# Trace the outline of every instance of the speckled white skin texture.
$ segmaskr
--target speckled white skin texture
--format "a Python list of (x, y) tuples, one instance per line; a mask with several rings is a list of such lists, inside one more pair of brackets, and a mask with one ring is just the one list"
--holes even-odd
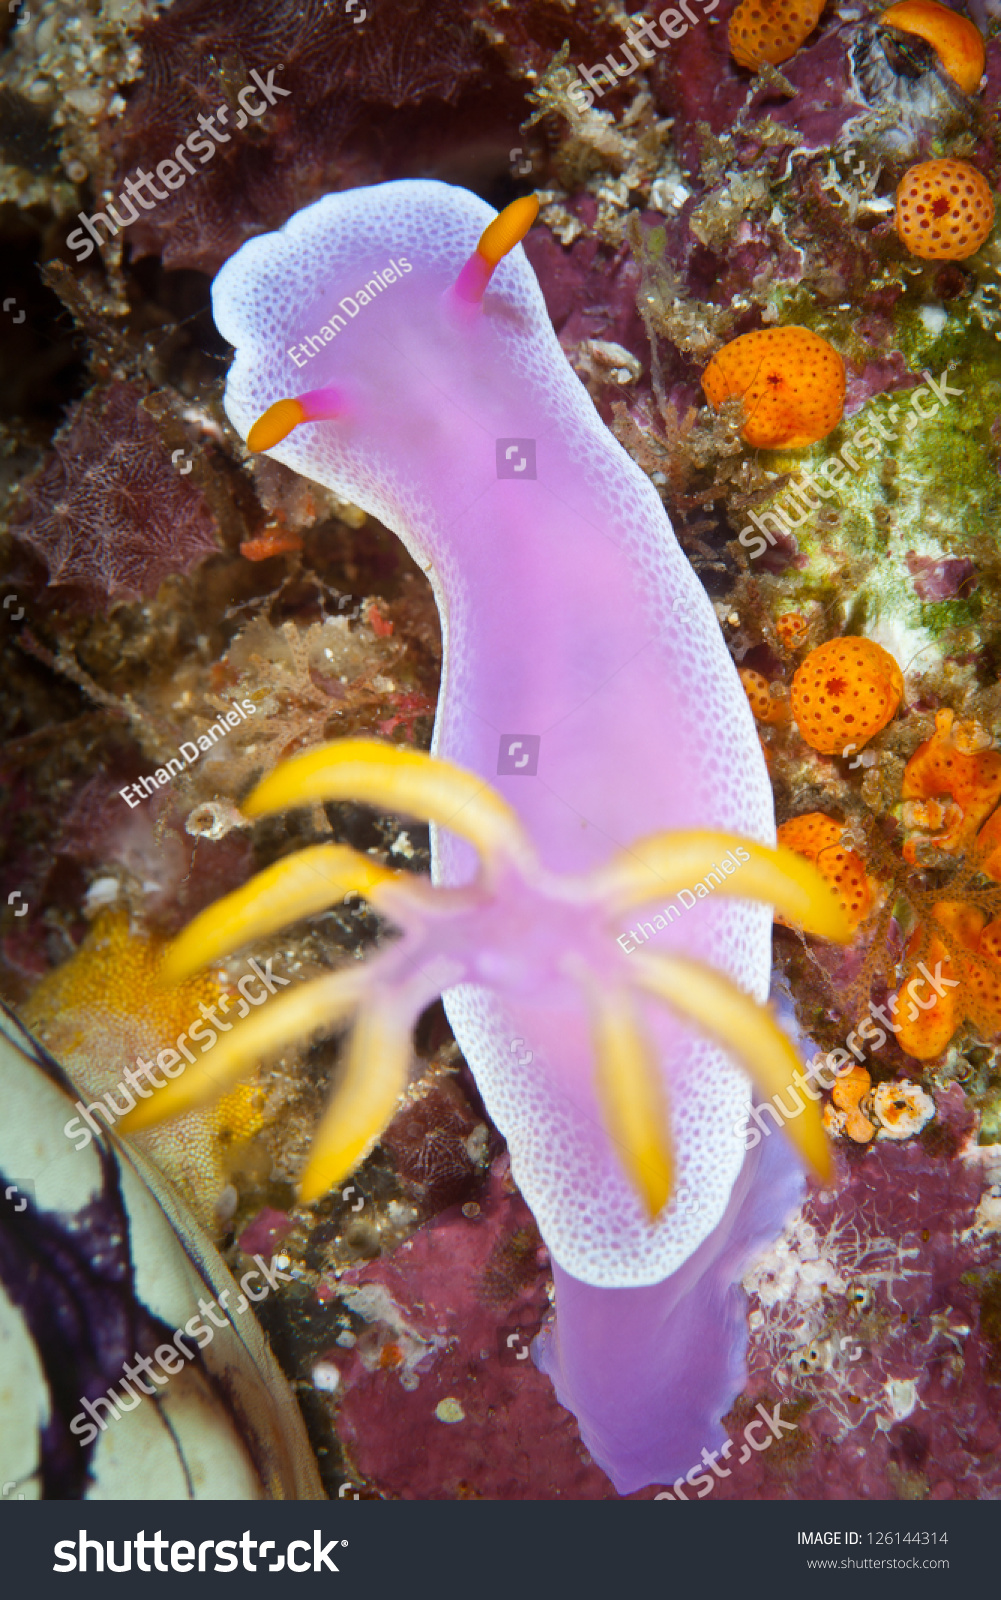
[[(445, 657), (434, 752), (478, 771), (517, 808), (548, 869), (585, 871), (640, 836), (670, 827), (716, 827), (774, 842), (772, 796), (749, 708), (708, 600), (675, 539), (657, 493), (603, 424), (557, 342), (535, 277), (520, 246), (498, 266), (479, 317), (458, 317), (444, 295), (495, 212), (467, 190), (410, 180), (331, 196), (296, 214), (283, 231), (249, 242), (223, 267), (212, 288), (216, 325), (237, 348), (226, 391), (226, 411), (242, 436), (274, 400), (335, 383), (349, 408), (340, 420), (301, 425), (272, 454), (378, 517), (397, 533), (431, 580), (442, 617)], [(649, 1224), (605, 1134), (592, 1089), (593, 1064), (583, 1003), (512, 981), (454, 987), (446, 996), (448, 1015), (492, 1116), (509, 1142), (515, 1176), (556, 1259), (570, 1274), (596, 1286), (656, 1283), (681, 1265), (721, 1218), (745, 1152), (733, 1127), (749, 1104), (748, 1080), (715, 1049), (654, 1004), (644, 1005), (669, 1096), (679, 1186), (695, 1199)], [(700, 902), (650, 944), (705, 959), (762, 1001), (768, 993), (770, 910), (720, 898)], [(384, 289), (300, 370), (287, 354), (390, 260), (406, 257), (413, 270)], [(526, 733), (542, 736), (537, 776), (497, 776), (499, 738)], [(496, 440), (534, 438), (538, 478), (498, 479)], [(435, 880), (466, 881), (471, 873), (470, 849), (442, 830), (435, 839)]]

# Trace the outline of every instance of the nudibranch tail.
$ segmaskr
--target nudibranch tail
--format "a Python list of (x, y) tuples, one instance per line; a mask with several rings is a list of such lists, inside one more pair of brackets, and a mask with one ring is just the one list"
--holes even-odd
[[(831, 893), (814, 868), (790, 851), (771, 851), (735, 836), (704, 831), (653, 834), (592, 873), (568, 878), (545, 870), (512, 809), (482, 778), (418, 751), (351, 738), (294, 756), (261, 783), (243, 806), (249, 816), (322, 800), (358, 800), (432, 821), (472, 841), (481, 855), (481, 871), (468, 887), (435, 888), (339, 845), (316, 846), (280, 861), (194, 919), (168, 953), (164, 971), (174, 980), (350, 893), (363, 895), (402, 932), (365, 964), (304, 983), (231, 1030), (203, 1060), (135, 1108), (122, 1125), (129, 1132), (202, 1104), (238, 1080), (246, 1069), (304, 1036), (355, 1019), (345, 1072), (324, 1116), (302, 1184), (302, 1198), (315, 1199), (360, 1161), (391, 1118), (406, 1084), (411, 1028), (426, 1005), (443, 992), (469, 982), (486, 983), (506, 1005), (531, 1005), (540, 984), (582, 986), (591, 1012), (595, 1084), (574, 1090), (584, 1116), (594, 1090), (609, 1145), (652, 1220), (670, 1199), (675, 1163), (668, 1123), (667, 1067), (649, 1041), (635, 998), (654, 998), (719, 1042), (767, 1096), (790, 1089), (799, 1061), (793, 1046), (766, 1009), (709, 965), (672, 954), (623, 953), (610, 928), (621, 907), (649, 897), (651, 874), (660, 889), (689, 878), (726, 845), (747, 877), (730, 892), (777, 901), (815, 931), (844, 934), (826, 899)], [(810, 1103), (788, 1129), (804, 1161), (824, 1178), (831, 1168), (816, 1106)]]
[(537, 218), (540, 203), (534, 195), (516, 200), (503, 209), (484, 231), (473, 253), (464, 265), (453, 286), (453, 294), (460, 300), (468, 304), (479, 304), (482, 300), (491, 276), (499, 262), (525, 237)]
[(346, 407), (342, 392), (331, 385), (291, 398), (286, 398), (273, 403), (263, 415), (254, 422), (247, 436), (247, 447), (254, 452), (266, 451), (273, 448), (289, 435), (294, 428), (305, 422), (333, 420), (344, 414)]
[[(792, 1092), (801, 1061), (793, 1045), (766, 1007), (760, 1006), (728, 979), (701, 962), (674, 955), (635, 952), (629, 959), (636, 965), (636, 982), (715, 1039), (742, 1065), (765, 1099)], [(784, 1128), (805, 1163), (823, 1181), (829, 1180), (834, 1171), (818, 1105), (807, 1098), (802, 1113), (787, 1121)]]
[(661, 1213), (671, 1194), (674, 1163), (669, 1139), (666, 1102), (654, 1053), (638, 1021), (632, 1001), (624, 988), (602, 988), (595, 984), (589, 988), (598, 1092), (610, 1135), (616, 1144), (620, 1160), (653, 1220)]
[[(714, 872), (715, 892), (724, 896), (772, 903), (785, 919), (800, 926), (807, 933), (842, 944), (851, 943), (852, 929), (843, 909), (824, 880), (799, 856), (785, 846), (766, 847), (736, 835), (710, 830), (679, 831), (650, 835), (615, 855), (601, 874), (604, 893), (620, 913), (630, 911), (658, 897), (673, 894), (694, 880)], [(729, 855), (729, 874), (717, 864)]]
[(262, 781), (242, 805), (243, 814), (253, 817), (319, 801), (351, 800), (410, 815), (449, 829), (474, 845), (488, 868), (503, 858), (521, 862), (534, 853), (515, 812), (482, 778), (459, 766), (373, 740), (353, 739), (316, 747), (290, 759)]
[(380, 884), (397, 879), (400, 875), (344, 845), (325, 844), (304, 849), (264, 870), (242, 887), (196, 916), (170, 946), (161, 969), (161, 982), (175, 985), (207, 963), (287, 925), (292, 920), (312, 915), (341, 901), (350, 892), (371, 900)]
[(277, 998), (216, 1042), (209, 1053), (195, 1067), (155, 1091), (149, 1099), (140, 1101), (120, 1122), (122, 1132), (133, 1133), (205, 1105), (215, 1099), (266, 1058), (320, 1030), (329, 1031), (353, 1015), (371, 990), (371, 973), (365, 969), (349, 968), (312, 980)]

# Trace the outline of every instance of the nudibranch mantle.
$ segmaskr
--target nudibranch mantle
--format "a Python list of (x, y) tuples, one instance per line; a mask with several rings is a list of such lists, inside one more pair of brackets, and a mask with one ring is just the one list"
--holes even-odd
[[(517, 811), (547, 870), (588, 872), (639, 837), (674, 828), (711, 828), (774, 843), (772, 795), (751, 714), (709, 601), (679, 546), (655, 488), (604, 426), (555, 337), (537, 280), (520, 245), (499, 261), (480, 308), (462, 303), (450, 288), (496, 212), (466, 189), (410, 179), (331, 195), (295, 214), (283, 230), (245, 243), (214, 280), (213, 307), (218, 330), (237, 348), (224, 399), (228, 414), (243, 438), (273, 403), (305, 391), (330, 390), (330, 419), (303, 423), (269, 453), (385, 522), (428, 574), (441, 615), (445, 656), (433, 751), (495, 785)], [(684, 1264), (722, 1221), (745, 1157), (735, 1126), (749, 1107), (750, 1082), (720, 1051), (660, 1007), (644, 1014), (669, 1086), (677, 1186), (698, 1199), (650, 1221), (611, 1148), (594, 1095), (588, 1018), (528, 990), (521, 996), (465, 983), (445, 992), (446, 1011), (491, 1115), (509, 1142), (515, 1176), (560, 1269), (587, 1285), (618, 1288), (657, 1284)], [(761, 1002), (768, 993), (771, 917), (766, 906), (710, 896), (658, 935), (664, 949), (706, 961)], [(440, 829), (433, 836), (435, 882), (466, 884), (475, 870), (471, 846)], [(498, 774), (500, 740), (539, 735), (538, 772)]]

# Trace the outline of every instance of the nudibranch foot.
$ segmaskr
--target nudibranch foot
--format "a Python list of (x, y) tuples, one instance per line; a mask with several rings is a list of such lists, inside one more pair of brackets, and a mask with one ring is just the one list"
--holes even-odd
[[(632, 1287), (598, 1289), (571, 1276), (554, 1260), (553, 1269), (558, 1317), (544, 1328), (532, 1348), (536, 1364), (552, 1380), (558, 1399), (577, 1416), (584, 1445), (623, 1496), (651, 1484), (667, 1485), (661, 1497), (689, 1500), (711, 1494), (714, 1477), (706, 1467), (707, 1453), (728, 1452), (721, 1418), (746, 1382), (745, 1339), (746, 1301), (739, 1282), (754, 1255), (773, 1241), (804, 1196), (803, 1171), (781, 1133), (747, 1153), (722, 1220), (677, 1271), (658, 1283)], [(719, 1469), (724, 1475), (739, 1463), (726, 1455)]]
[[(195, 918), (168, 952), (162, 975), (170, 982), (353, 893), (362, 896), (403, 934), (362, 965), (318, 978), (277, 1000), (218, 1043), (207, 1058), (136, 1108), (123, 1124), (128, 1132), (191, 1109), (222, 1092), (260, 1058), (308, 1034), (353, 1020), (346, 1070), (321, 1124), (301, 1186), (302, 1198), (314, 1200), (352, 1171), (387, 1125), (406, 1086), (410, 1031), (421, 1011), (443, 991), (465, 983), (482, 983), (513, 1008), (541, 992), (589, 1009), (595, 1070), (592, 1084), (561, 1083), (584, 1117), (602, 1122), (606, 1136), (651, 1219), (669, 1203), (674, 1169), (668, 1118), (670, 1068), (660, 1064), (643, 1017), (644, 1002), (660, 1003), (719, 1042), (768, 1097), (789, 1087), (799, 1063), (794, 1047), (768, 1011), (709, 965), (671, 952), (626, 954), (613, 933), (614, 919), (708, 868), (714, 857), (737, 845), (749, 870), (722, 880), (721, 892), (771, 902), (811, 932), (847, 941), (845, 917), (822, 877), (799, 856), (707, 830), (648, 837), (589, 874), (560, 875), (546, 871), (513, 810), (484, 780), (450, 763), (368, 739), (352, 739), (319, 747), (288, 760), (258, 786), (243, 807), (251, 817), (318, 801), (353, 799), (404, 813), (457, 833), (475, 846), (481, 866), (469, 885), (435, 889), (338, 844), (314, 846), (279, 862)], [(829, 1177), (830, 1159), (818, 1112), (812, 1104), (789, 1129), (802, 1158), (820, 1177)]]

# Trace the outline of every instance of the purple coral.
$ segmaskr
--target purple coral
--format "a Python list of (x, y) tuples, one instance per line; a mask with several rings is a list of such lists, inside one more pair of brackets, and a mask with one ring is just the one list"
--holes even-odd
[(28, 486), (25, 503), (11, 528), (15, 536), (33, 549), (47, 564), (50, 585), (78, 590), (94, 603), (102, 598), (136, 600), (152, 596), (165, 576), (189, 571), (217, 547), (214, 522), (202, 494), (177, 473), (162, 446), (155, 426), (141, 406), (142, 392), (135, 384), (115, 382), (73, 406), (54, 443), (54, 453)]

